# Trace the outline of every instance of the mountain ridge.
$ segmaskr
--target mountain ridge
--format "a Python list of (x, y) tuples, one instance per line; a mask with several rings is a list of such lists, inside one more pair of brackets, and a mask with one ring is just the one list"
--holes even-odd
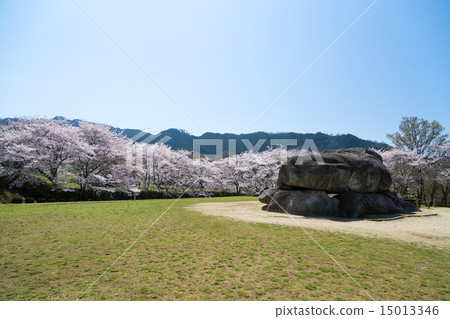
[[(332, 135), (320, 132), (314, 133), (278, 132), (277, 133), (260, 131), (251, 133), (222, 133), (206, 132), (199, 136), (194, 135), (182, 129), (170, 128), (156, 134), (146, 133), (138, 129), (127, 128), (125, 129), (110, 126), (112, 131), (122, 132), (125, 137), (132, 138), (141, 133), (135, 141), (140, 142), (145, 140), (151, 144), (163, 141), (174, 150), (184, 149), (189, 151), (193, 151), (193, 146), (194, 140), (204, 140), (200, 143), (206, 143), (208, 139), (212, 139), (221, 140), (223, 144), (222, 152), (227, 155), (230, 151), (230, 141), (236, 140), (236, 153), (240, 154), (248, 150), (244, 141), (247, 140), (253, 145), (260, 143), (260, 148), (256, 151), (262, 151), (275, 146), (272, 140), (280, 139), (296, 141), (298, 145), (288, 146), (289, 149), (302, 147), (306, 139), (312, 139), (317, 147), (319, 151), (343, 148), (360, 147), (367, 148), (386, 149), (389, 145), (385, 143), (362, 139), (352, 134), (344, 134)], [(208, 145), (203, 145), (200, 149), (201, 153), (206, 154), (213, 154), (221, 150), (216, 150), (216, 146)], [(81, 120), (77, 119), (68, 119), (61, 116), (57, 116), (53, 119), (67, 120), (68, 123), (74, 126), (78, 126)], [(6, 118), (0, 119), (0, 123), (5, 124), (9, 121), (18, 119), (16, 118)]]

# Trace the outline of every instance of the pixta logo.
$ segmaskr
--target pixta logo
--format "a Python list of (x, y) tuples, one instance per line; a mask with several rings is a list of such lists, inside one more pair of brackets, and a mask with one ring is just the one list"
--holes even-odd
[[(226, 140), (220, 139), (193, 139), (193, 159), (195, 164), (199, 165), (203, 156), (211, 160), (218, 160), (224, 158), (224, 147)], [(296, 165), (301, 165), (306, 161), (310, 161), (315, 160), (319, 165), (323, 165), (324, 163), (323, 159), (313, 139), (306, 139), (301, 148), (300, 154), (297, 158)], [(287, 162), (288, 153), (287, 151), (288, 145), (294, 147), (299, 145), (297, 139), (270, 139), (269, 144), (271, 146), (278, 147), (282, 150), (280, 153), (280, 162)], [(267, 139), (259, 139), (254, 145), (249, 139), (242, 139), (241, 141), (249, 152), (255, 154), (256, 158), (258, 153), (260, 153), (262, 147), (267, 141)], [(228, 139), (228, 157), (232, 165), (234, 160), (233, 155), (236, 155), (236, 149), (237, 139)], [(202, 145), (203, 146), (215, 147), (215, 153), (206, 154), (201, 152)]]

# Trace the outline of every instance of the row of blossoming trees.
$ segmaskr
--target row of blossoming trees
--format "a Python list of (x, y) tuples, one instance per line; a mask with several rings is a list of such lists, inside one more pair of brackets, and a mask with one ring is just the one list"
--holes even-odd
[[(255, 194), (266, 188), (275, 186), (279, 167), (288, 156), (300, 154), (299, 150), (286, 151), (280, 148), (274, 148), (258, 153), (248, 152), (212, 161), (204, 157), (194, 159), (191, 152), (183, 150), (173, 150), (165, 144), (134, 143), (117, 132), (112, 132), (108, 126), (81, 122), (77, 128), (63, 120), (30, 118), (12, 121), (0, 127), (0, 176), (8, 187), (19, 190), (28, 189), (47, 189), (48, 197), (64, 193), (84, 200), (88, 197), (117, 198), (117, 194), (133, 195), (138, 194), (145, 199), (152, 196), (165, 197), (179, 196), (183, 194), (190, 196), (208, 196), (212, 191), (216, 194)], [(450, 171), (448, 146), (441, 146), (430, 156), (418, 155), (412, 151), (393, 150), (380, 152), (393, 177), (393, 190), (405, 197), (418, 197), (432, 202), (438, 192), (444, 205), (450, 190), (449, 179)]]
[[(155, 193), (165, 197), (178, 196), (184, 193), (189, 196), (204, 196), (213, 191), (220, 193), (253, 194), (276, 184), (276, 173), (283, 160), (288, 156), (286, 152), (279, 148), (269, 150), (256, 154), (249, 152), (213, 161), (203, 157), (193, 160), (191, 152), (183, 150), (174, 150), (163, 144), (134, 143), (119, 133), (111, 131), (108, 126), (83, 122), (79, 122), (79, 127), (75, 127), (63, 120), (30, 118), (12, 121), (0, 127), (0, 175), (9, 187), (15, 189), (30, 189), (30, 185), (41, 187), (46, 186), (50, 196), (63, 192), (72, 192), (84, 200), (87, 194), (108, 194), (117, 198), (115, 194), (141, 194), (143, 198)], [(289, 151), (289, 156), (294, 155), (297, 151)]]
[(450, 192), (450, 147), (448, 144), (434, 147), (432, 152), (425, 154), (418, 154), (413, 150), (407, 151), (398, 149), (394, 149), (387, 151), (379, 151), (385, 165), (391, 173), (393, 182), (391, 189), (404, 198), (414, 198), (429, 206), (438, 204), (443, 205), (448, 205), (448, 196)]

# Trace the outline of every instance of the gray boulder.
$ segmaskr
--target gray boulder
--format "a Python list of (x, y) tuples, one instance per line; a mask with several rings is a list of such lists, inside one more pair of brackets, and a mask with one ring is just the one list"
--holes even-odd
[(400, 199), (399, 198), (396, 202), (397, 208), (398, 206), (399, 211), (401, 211), (404, 213), (408, 213), (419, 212), (421, 211), (414, 203), (410, 202)]
[(337, 197), (339, 200), (339, 216), (349, 218), (358, 218), (365, 217), (370, 214), (386, 214), (403, 212), (403, 209), (398, 207), (393, 199), (386, 195), (374, 193), (359, 193), (350, 191), (339, 194)]
[(286, 212), (290, 214), (308, 216), (320, 216), (337, 217), (338, 215), (339, 201), (335, 198), (329, 197), (327, 193), (323, 191), (309, 190), (293, 190), (289, 191), (285, 190), (278, 190), (274, 195), (272, 200), (268, 206), (266, 211), (284, 213)]
[(265, 204), (269, 204), (276, 191), (276, 189), (274, 188), (269, 188), (265, 190), (259, 195), (259, 200), (260, 202)]
[(376, 192), (381, 193), (388, 190), (392, 182), (390, 174), (383, 164), (382, 159), (376, 152), (366, 149), (358, 148), (325, 151), (321, 153), (322, 158), (324, 162), (321, 166), (315, 159), (310, 157), (305, 159), (297, 156), (289, 158), (286, 164), (281, 166), (277, 183), (283, 185), (305, 189), (323, 190), (329, 193), (339, 193), (347, 191), (352, 191), (366, 193)]

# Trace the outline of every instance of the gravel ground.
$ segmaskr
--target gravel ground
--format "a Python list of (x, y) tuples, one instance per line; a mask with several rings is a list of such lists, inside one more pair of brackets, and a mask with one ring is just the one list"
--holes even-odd
[[(359, 220), (339, 218), (332, 219), (322, 218), (315, 218), (291, 215), (292, 218), (283, 213), (277, 213), (262, 211), (263, 204), (253, 201), (244, 201), (242, 202), (218, 203), (205, 203), (188, 206), (187, 209), (208, 215), (221, 216), (248, 222), (252, 222), (269, 223), (292, 226), (300, 226), (314, 229), (345, 232), (365, 236), (390, 238), (410, 242), (418, 242), (450, 248), (450, 208), (423, 209), (422, 213), (400, 219), (381, 221), (363, 220)], [(434, 216), (424, 216), (434, 213), (438, 214)]]

